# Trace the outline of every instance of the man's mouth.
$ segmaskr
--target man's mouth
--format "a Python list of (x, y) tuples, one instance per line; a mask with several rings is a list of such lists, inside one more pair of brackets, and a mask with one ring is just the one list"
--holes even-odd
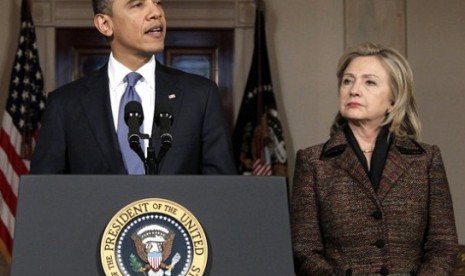
[(146, 34), (155, 33), (160, 33), (164, 30), (163, 29), (162, 27), (154, 27), (152, 28), (151, 28), (145, 32)]

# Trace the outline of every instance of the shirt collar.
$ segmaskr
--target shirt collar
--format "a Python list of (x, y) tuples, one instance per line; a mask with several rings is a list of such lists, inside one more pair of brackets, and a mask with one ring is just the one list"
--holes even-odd
[[(109, 78), (110, 92), (120, 85), (124, 83), (124, 79), (126, 75), (132, 71), (114, 58), (113, 53), (110, 53), (108, 65), (108, 74)], [(142, 75), (142, 81), (146, 82), (153, 90), (155, 87), (155, 71), (156, 65), (155, 56), (153, 55), (150, 60), (136, 71), (138, 73)]]

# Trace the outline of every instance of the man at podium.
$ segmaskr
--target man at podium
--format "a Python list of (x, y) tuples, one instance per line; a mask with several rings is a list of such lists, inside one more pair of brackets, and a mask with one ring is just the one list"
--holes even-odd
[[(31, 174), (236, 174), (229, 133), (216, 84), (205, 78), (166, 67), (155, 60), (155, 54), (163, 51), (167, 26), (161, 1), (138, 0), (134, 1), (120, 0), (109, 1), (93, 0), (94, 25), (108, 40), (111, 50), (107, 64), (94, 73), (57, 89), (49, 94), (42, 126), (31, 163)], [(128, 111), (129, 104), (135, 104), (136, 108)]]

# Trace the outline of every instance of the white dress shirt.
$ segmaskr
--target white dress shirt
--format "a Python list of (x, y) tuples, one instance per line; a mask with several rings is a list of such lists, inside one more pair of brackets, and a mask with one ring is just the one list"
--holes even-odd
[[(155, 56), (152, 56), (151, 60), (136, 71), (138, 73), (143, 77), (135, 84), (135, 90), (140, 97), (144, 115), (143, 128), (143, 133), (148, 134), (151, 136), (155, 109), (155, 71), (156, 65)], [(119, 107), (122, 95), (124, 94), (127, 84), (124, 80), (125, 76), (132, 71), (116, 60), (111, 52), (109, 59), (108, 66), (109, 87), (112, 113), (114, 122), (115, 129), (117, 131)], [(146, 148), (144, 146), (144, 152), (146, 152)], [(144, 145), (147, 145), (146, 140)]]

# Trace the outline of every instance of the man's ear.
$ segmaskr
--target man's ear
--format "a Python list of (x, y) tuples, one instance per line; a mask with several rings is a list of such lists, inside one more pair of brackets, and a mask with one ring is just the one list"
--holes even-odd
[(103, 14), (98, 14), (94, 16), (94, 24), (98, 31), (108, 38), (112, 36), (113, 35), (113, 31), (111, 18), (107, 15)]

